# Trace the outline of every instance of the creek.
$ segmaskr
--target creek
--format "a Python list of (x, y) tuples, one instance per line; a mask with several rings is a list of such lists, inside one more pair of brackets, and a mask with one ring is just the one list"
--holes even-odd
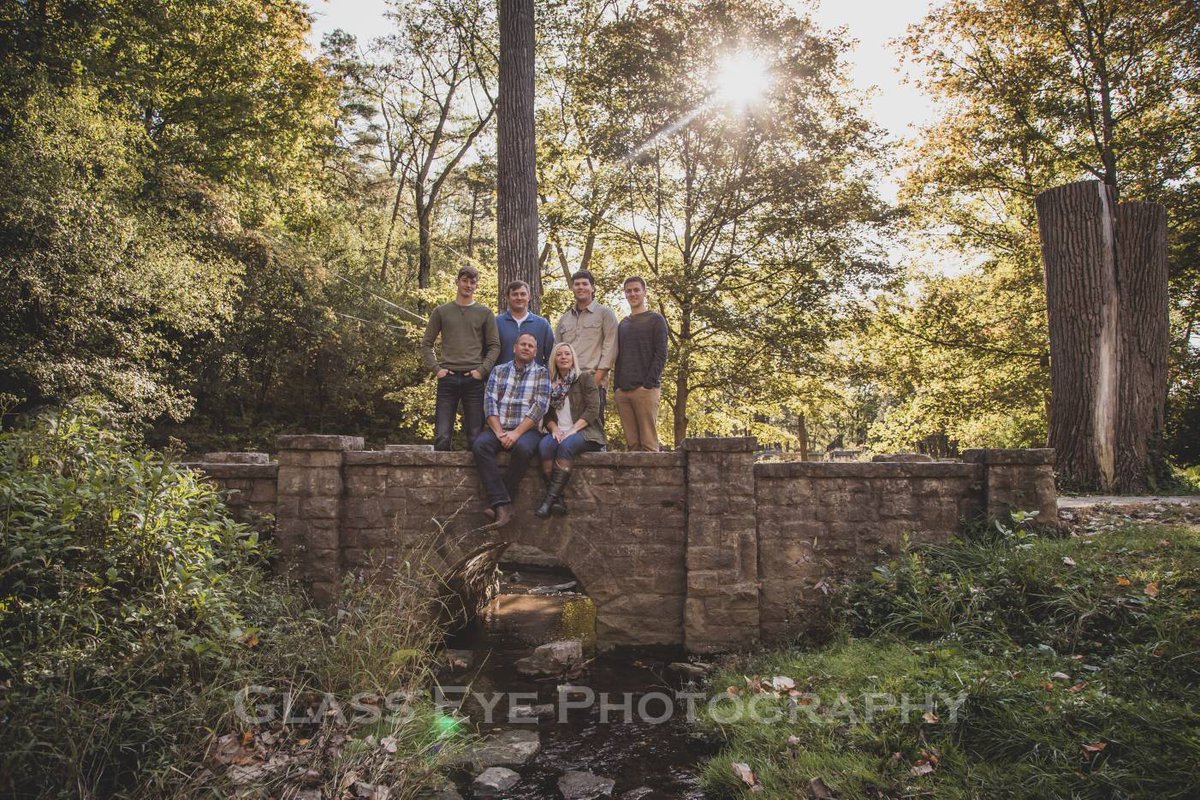
[[(697, 691), (667, 667), (671, 662), (685, 660), (683, 652), (675, 648), (624, 649), (596, 655), (594, 604), (576, 588), (539, 594), (573, 579), (568, 571), (507, 565), (499, 592), (472, 624), (446, 642), (449, 649), (470, 651), (470, 668), (442, 673), (441, 686), (469, 686), (470, 693), (461, 710), (483, 737), (514, 728), (537, 731), (542, 749), (527, 765), (512, 768), (522, 776), (519, 783), (501, 795), (512, 800), (560, 798), (556, 782), (567, 771), (584, 771), (616, 781), (611, 797), (644, 800), (699, 800), (704, 797), (697, 774), (701, 760), (714, 749), (696, 736), (686, 720), (686, 703), (676, 699), (678, 691)], [(520, 675), (514, 665), (539, 645), (566, 639), (582, 641), (587, 668), (578, 675), (537, 678)], [(554, 704), (553, 715), (535, 721), (510, 721), (509, 706)], [(464, 798), (471, 797), (471, 775), (463, 771), (454, 779)], [(484, 706), (496, 703), (489, 719)], [(563, 698), (575, 707), (561, 708)], [(588, 703), (588, 689), (596, 698)]]

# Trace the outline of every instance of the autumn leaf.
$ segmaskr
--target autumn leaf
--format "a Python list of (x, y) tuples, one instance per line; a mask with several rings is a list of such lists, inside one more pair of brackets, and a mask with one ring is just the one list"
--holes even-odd
[(1088, 684), (1084, 680), (1069, 687), (1067, 691), (1072, 693), (1076, 693), (1084, 689)]
[(930, 724), (937, 723), (939, 720), (938, 716), (931, 710), (927, 710), (923, 715), (922, 718), (925, 722)]
[(1147, 583), (1144, 589), (1144, 593), (1151, 598), (1157, 597), (1159, 590), (1159, 585), (1157, 581), (1152, 581), (1154, 582)]
[(929, 774), (934, 771), (934, 766), (926, 760), (920, 760), (910, 770), (911, 774), (915, 776), (920, 776)]
[(748, 786), (753, 787), (757, 785), (757, 779), (749, 765), (743, 762), (733, 762), (731, 765), (735, 776)]
[(1116, 581), (1117, 585), (1125, 587), (1130, 585), (1131, 581), (1128, 577), (1122, 576), (1117, 576)]
[(1086, 743), (1082, 745), (1082, 749), (1087, 753), (1097, 753), (1102, 751), (1107, 747), (1107, 742), (1098, 742), (1096, 743)]
[(771, 680), (771, 687), (777, 692), (788, 692), (795, 689), (796, 685), (794, 680), (785, 676), (774, 676)]

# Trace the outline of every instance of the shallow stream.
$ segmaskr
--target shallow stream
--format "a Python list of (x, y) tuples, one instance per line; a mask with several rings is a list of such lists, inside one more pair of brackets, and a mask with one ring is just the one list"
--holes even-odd
[[(546, 800), (560, 797), (556, 783), (565, 771), (581, 770), (616, 780), (612, 798), (632, 797), (641, 800), (698, 800), (704, 797), (697, 775), (699, 763), (712, 749), (693, 735), (685, 719), (686, 703), (666, 701), (687, 688), (682, 677), (666, 669), (670, 662), (684, 659), (684, 653), (676, 649), (624, 650), (596, 656), (592, 600), (572, 589), (551, 594), (529, 594), (573, 580), (569, 573), (540, 569), (519, 568), (505, 573), (500, 593), (470, 627), (448, 642), (448, 648), (472, 651), (470, 668), (448, 671), (440, 677), (448, 698), (453, 696), (449, 687), (468, 686), (472, 697), (483, 696), (483, 702), (467, 699), (462, 708), (483, 736), (514, 728), (538, 731), (542, 750), (526, 765), (516, 769), (522, 781), (503, 794), (504, 798)], [(574, 677), (533, 678), (520, 675), (514, 664), (539, 645), (562, 639), (577, 639), (583, 642), (585, 658), (594, 659), (583, 673)], [(554, 715), (535, 722), (510, 722), (508, 706), (554, 704)], [(464, 772), (455, 780), (464, 797), (469, 799), (471, 775)], [(495, 702), (490, 721), (484, 707)], [(563, 709), (561, 701), (565, 698), (575, 707)], [(587, 689), (596, 696), (589, 704)]]

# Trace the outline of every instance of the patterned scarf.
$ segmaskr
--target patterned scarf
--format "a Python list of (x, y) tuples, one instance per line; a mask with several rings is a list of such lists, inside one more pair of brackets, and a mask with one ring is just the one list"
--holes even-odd
[(561, 409), (569, 391), (574, 381), (578, 378), (579, 374), (577, 368), (573, 367), (568, 374), (564, 376), (560, 376), (552, 382), (551, 386), (550, 401), (550, 407), (557, 411)]

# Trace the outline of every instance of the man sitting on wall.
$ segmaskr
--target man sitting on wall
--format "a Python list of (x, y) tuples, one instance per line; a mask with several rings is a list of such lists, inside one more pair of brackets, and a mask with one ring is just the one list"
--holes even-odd
[[(513, 348), (513, 361), (495, 367), (489, 376), (484, 398), (486, 425), (472, 443), (472, 449), (485, 492), (489, 515), (495, 515), (495, 521), (489, 527), (500, 528), (512, 519), (512, 506), (517, 489), (530, 461), (537, 451), (542, 436), (537, 427), (548, 407), (550, 386), (547, 369), (535, 360), (538, 350), (537, 338), (528, 332), (518, 336)], [(496, 456), (502, 449), (510, 452), (508, 468), (502, 478)]]

